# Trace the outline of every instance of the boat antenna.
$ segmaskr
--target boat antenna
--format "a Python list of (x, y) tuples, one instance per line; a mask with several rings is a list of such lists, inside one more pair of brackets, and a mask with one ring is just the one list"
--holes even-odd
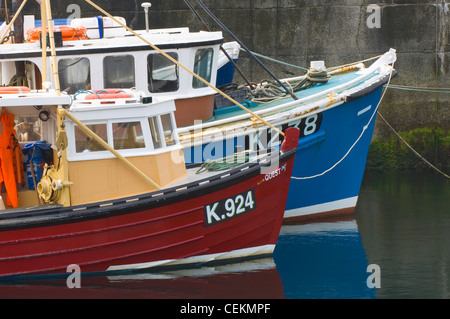
[(274, 126), (263, 119), (257, 114), (248, 109), (231, 97), (223, 92), (195, 73), (190, 70), (185, 66), (178, 61), (144, 38), (130, 28), (107, 12), (97, 5), (90, 0), (85, 0), (85, 1), (108, 17), (127, 30), (135, 36), (147, 44), (156, 51), (172, 62), (180, 67), (191, 75), (198, 79), (203, 83), (208, 86), (227, 99), (260, 121), (265, 125), (268, 126), (282, 136), (286, 135), (282, 131)]
[(145, 13), (145, 17), (146, 31), (148, 34), (149, 30), (149, 8), (151, 7), (151, 3), (147, 2), (145, 2), (140, 5), (144, 8)]
[(204, 4), (201, 0), (197, 0), (197, 1), (207, 14), (226, 32), (236, 41), (240, 44), (243, 49), (266, 71), (287, 93), (291, 95), (291, 96), (294, 100), (298, 100), (298, 98), (294, 95), (292, 91), (287, 88), (254, 54), (228, 29)]
[[(254, 85), (250, 83), (250, 82), (242, 72), (235, 62), (226, 51), (223, 47), (224, 46), (220, 45), (220, 48), (223, 53), (233, 66), (238, 72), (247, 84), (252, 90), (254, 89)], [(200, 16), (197, 11), (193, 7), (188, 0), (184, 0), (186, 4), (206, 29), (206, 30), (211, 31), (207, 24), (205, 22)]]

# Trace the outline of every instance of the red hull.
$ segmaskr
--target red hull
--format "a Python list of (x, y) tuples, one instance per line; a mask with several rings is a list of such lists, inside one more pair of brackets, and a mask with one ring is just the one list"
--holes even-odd
[[(249, 248), (276, 244), (282, 222), (286, 199), (293, 165), (294, 153), (290, 151), (280, 158), (280, 167), (286, 164), (285, 169), (267, 179), (258, 169), (250, 168), (210, 182), (205, 186), (198, 186), (160, 196), (148, 196), (147, 202), (143, 204), (141, 200), (118, 201), (113, 205), (99, 205), (80, 210), (71, 208), (70, 212), (56, 208), (51, 212), (36, 215), (24, 212), (29, 217), (22, 217), (17, 213), (16, 222), (11, 222), (0, 215), (0, 276), (36, 274), (67, 273), (67, 267), (72, 264), (79, 265), (83, 273), (111, 270), (111, 266), (129, 265), (118, 269), (146, 268), (145, 263), (217, 254)], [(247, 194), (250, 190), (254, 190), (251, 200), (255, 201), (255, 208), (228, 219), (218, 211), (214, 211), (214, 204), (239, 194)], [(213, 213), (207, 216), (207, 205)], [(218, 222), (207, 226), (208, 221)], [(216, 217), (225, 217), (219, 222)], [(89, 215), (87, 211), (96, 211)], [(65, 213), (68, 218), (61, 218)]]

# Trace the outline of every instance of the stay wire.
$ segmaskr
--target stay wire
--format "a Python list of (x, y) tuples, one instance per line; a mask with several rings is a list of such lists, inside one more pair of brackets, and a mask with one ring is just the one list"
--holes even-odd
[(421, 155), (403, 139), (387, 121), (378, 110), (378, 114), (380, 117), (391, 130), (412, 152), (428, 165), (433, 169), (448, 179), (450, 179), (450, 176), (446, 174), (440, 170), (435, 166), (427, 160)]

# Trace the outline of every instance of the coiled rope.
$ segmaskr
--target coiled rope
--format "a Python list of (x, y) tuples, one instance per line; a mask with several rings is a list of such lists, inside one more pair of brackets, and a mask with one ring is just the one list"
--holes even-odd
[[(275, 81), (263, 80), (259, 84), (251, 83), (251, 87), (247, 84), (239, 86), (238, 89), (242, 89), (246, 91), (246, 98), (259, 103), (266, 103), (275, 101), (284, 98), (288, 95)], [(330, 76), (328, 74), (327, 70), (318, 70), (313, 68), (309, 68), (307, 75), (301, 76), (287, 80), (283, 80), (284, 84), (289, 87), (291, 92), (297, 92), (313, 86), (316, 84), (327, 83)]]

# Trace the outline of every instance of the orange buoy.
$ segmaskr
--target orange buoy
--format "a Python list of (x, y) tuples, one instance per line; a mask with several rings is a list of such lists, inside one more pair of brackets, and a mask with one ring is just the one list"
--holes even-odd
[[(54, 32), (60, 32), (62, 36), (63, 41), (84, 40), (88, 39), (87, 34), (87, 28), (80, 26), (75, 26), (75, 27), (64, 25), (54, 27)], [(42, 27), (37, 27), (27, 31), (27, 35), (31, 38), (27, 42), (35, 42), (39, 40), (39, 36), (42, 32)], [(47, 26), (47, 32), (49, 30)]]
[(30, 93), (31, 91), (32, 90), (28, 87), (24, 86), (1, 86), (0, 89), (0, 94), (15, 94)]

